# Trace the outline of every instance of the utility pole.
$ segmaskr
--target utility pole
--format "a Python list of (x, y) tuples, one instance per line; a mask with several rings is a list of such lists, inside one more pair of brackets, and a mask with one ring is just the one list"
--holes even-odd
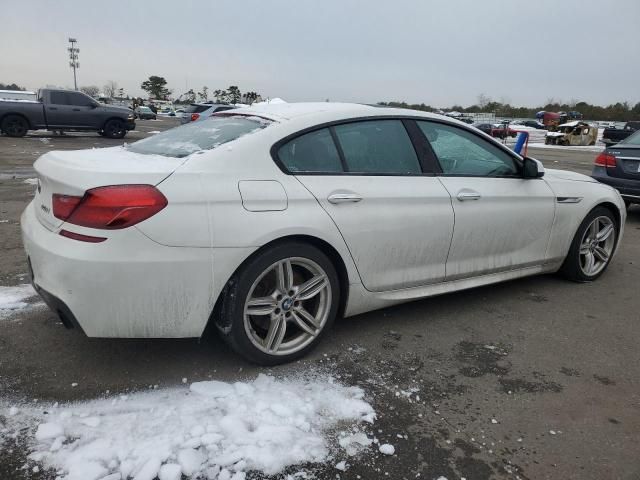
[(75, 45), (78, 41), (74, 38), (69, 38), (68, 40), (71, 45), (68, 49), (70, 62), (68, 63), (73, 70), (74, 78), (74, 86), (75, 90), (78, 90), (77, 83), (76, 73), (76, 69), (79, 68), (78, 53), (79, 55), (79, 48), (76, 48)]

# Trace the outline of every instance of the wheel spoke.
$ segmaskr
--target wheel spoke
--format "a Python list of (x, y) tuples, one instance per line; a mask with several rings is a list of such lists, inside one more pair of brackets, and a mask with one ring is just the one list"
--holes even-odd
[(608, 261), (609, 257), (609, 253), (603, 248), (599, 246), (596, 246), (594, 250), (594, 254), (600, 261), (604, 262)]
[(594, 268), (595, 260), (593, 253), (592, 254), (590, 250), (584, 257), (585, 257), (585, 262), (584, 269), (585, 273), (590, 274), (591, 274)]
[(245, 313), (248, 315), (267, 315), (272, 314), (275, 309), (277, 305), (276, 300), (271, 297), (260, 297), (258, 298), (253, 298), (247, 302)]
[(282, 261), (277, 264), (276, 268), (276, 272), (278, 288), (281, 293), (285, 294), (290, 291), (293, 286), (293, 273), (292, 268), (291, 261), (287, 259)]
[(315, 296), (324, 289), (327, 285), (327, 276), (320, 274), (322, 275), (317, 275), (308, 280), (304, 283), (300, 285), (296, 294), (296, 299), (302, 301), (307, 300)]
[(286, 322), (283, 316), (278, 316), (273, 318), (272, 319), (264, 343), (265, 348), (271, 352), (276, 352), (280, 346), (284, 338), (286, 331)]
[(589, 240), (594, 240), (596, 237), (599, 227), (599, 219), (595, 219), (590, 226), (588, 230), (588, 236)]
[(596, 238), (597, 242), (602, 242), (609, 238), (609, 237), (612, 233), (614, 231), (614, 227), (613, 224), (607, 224), (604, 228), (597, 233)]
[(298, 307), (292, 314), (295, 322), (298, 327), (310, 335), (315, 336), (317, 332), (320, 327), (314, 316), (310, 314), (307, 310), (302, 307)]

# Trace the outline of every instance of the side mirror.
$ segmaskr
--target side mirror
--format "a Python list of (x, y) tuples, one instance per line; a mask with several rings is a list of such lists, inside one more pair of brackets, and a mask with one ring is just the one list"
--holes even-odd
[(98, 107), (99, 105), (95, 103), (91, 103), (93, 104), (90, 104), (90, 108), (94, 109)]
[(524, 157), (523, 164), (523, 178), (539, 178), (544, 176), (544, 169), (542, 165), (539, 161), (529, 157)]

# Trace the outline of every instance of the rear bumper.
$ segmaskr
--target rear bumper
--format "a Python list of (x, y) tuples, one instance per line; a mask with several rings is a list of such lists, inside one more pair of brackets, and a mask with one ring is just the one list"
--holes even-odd
[(610, 186), (618, 190), (623, 198), (632, 202), (633, 203), (640, 203), (640, 181), (632, 179), (627, 179), (609, 176), (605, 170), (605, 167), (595, 167), (592, 173), (592, 177), (600, 182)]
[[(68, 239), (46, 228), (36, 219), (33, 202), (24, 211), (21, 220), (24, 246), (31, 265), (34, 286), (43, 299), (62, 319), (66, 326), (79, 326), (89, 337), (122, 337), (133, 338), (156, 337), (196, 337), (201, 335), (212, 312), (215, 299), (213, 285), (212, 248), (167, 247), (151, 240), (134, 227), (100, 234), (109, 238), (104, 242), (95, 244)], [(91, 234), (88, 229), (72, 228), (79, 233)]]

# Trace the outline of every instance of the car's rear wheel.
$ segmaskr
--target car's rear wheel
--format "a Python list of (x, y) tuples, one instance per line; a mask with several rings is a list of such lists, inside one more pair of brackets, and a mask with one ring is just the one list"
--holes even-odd
[(19, 115), (7, 115), (3, 120), (0, 128), (5, 134), (11, 137), (21, 137), (25, 136), (28, 131), (29, 127), (28, 123), (25, 118)]
[(119, 139), (124, 137), (126, 133), (125, 125), (123, 121), (118, 119), (111, 119), (105, 123), (103, 130), (104, 136), (115, 139)]
[(618, 231), (617, 221), (610, 209), (603, 207), (597, 207), (588, 214), (581, 224), (573, 240), (567, 257), (562, 267), (562, 273), (569, 279), (580, 282), (586, 282), (595, 280), (605, 271), (611, 260), (615, 249)]
[(216, 324), (222, 336), (234, 350), (252, 362), (264, 365), (274, 365), (291, 361), (304, 355), (318, 344), (336, 317), (340, 294), (338, 277), (334, 266), (327, 256), (314, 246), (297, 242), (287, 242), (268, 249), (253, 258), (234, 275), (223, 292), (220, 307), (217, 312)]

